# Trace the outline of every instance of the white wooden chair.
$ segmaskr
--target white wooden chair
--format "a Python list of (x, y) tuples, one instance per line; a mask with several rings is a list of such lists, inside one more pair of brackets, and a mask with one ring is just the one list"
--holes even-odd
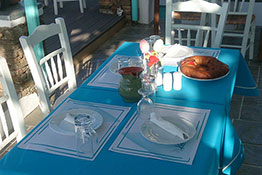
[(63, 8), (63, 2), (73, 1), (77, 1), (79, 2), (80, 10), (81, 13), (84, 13), (84, 8), (86, 8), (86, 0), (53, 0), (54, 6), (54, 11), (55, 15), (58, 15), (58, 8), (57, 3), (59, 3), (59, 7), (62, 8)]
[[(65, 23), (63, 18), (56, 18), (54, 23), (47, 25), (42, 25), (38, 26), (30, 36), (21, 36), (19, 39), (25, 55), (33, 77), (38, 93), (40, 100), (40, 107), (43, 113), (48, 114), (52, 109), (49, 98), (54, 93), (56, 89), (67, 84), (69, 93), (67, 93), (56, 100), (61, 102), (64, 97), (72, 92), (76, 87), (76, 81), (72, 55)], [(35, 54), (34, 49), (33, 51), (34, 46), (49, 38), (58, 35), (62, 47), (48, 54), (42, 58), (38, 61)], [(53, 105), (56, 106), (57, 102)]]
[[(166, 44), (171, 44), (178, 43), (182, 45), (204, 47), (210, 46), (218, 49), (220, 47), (222, 40), (222, 36), (224, 28), (228, 10), (228, 3), (223, 3), (221, 7), (217, 4), (201, 0), (195, 0), (180, 2), (173, 3), (172, 0), (166, 0), (166, 18), (165, 41)], [(198, 24), (188, 22), (187, 24), (183, 19), (181, 24), (176, 23), (176, 15), (174, 14), (179, 14), (180, 12), (187, 13), (200, 13), (201, 17)], [(207, 22), (208, 16), (215, 15), (213, 14), (220, 16), (218, 24), (215, 26), (211, 26), (211, 24)], [(215, 33), (215, 38), (213, 39), (210, 38), (212, 32)]]
[(4, 58), (0, 57), (0, 80), (3, 93), (3, 94), (0, 98), (0, 150), (3, 148), (15, 138), (19, 141), (26, 135), (26, 128), (24, 122), (23, 115), (18, 99), (17, 95), (9, 69), (6, 61)]
[[(223, 41), (221, 47), (232, 48), (241, 49), (241, 52), (244, 57), (246, 55), (246, 51), (249, 50), (249, 59), (253, 59), (254, 51), (255, 27), (256, 28), (255, 20), (255, 16), (253, 13), (255, 2), (255, 0), (247, 0), (249, 1), (241, 0), (222, 0), (222, 2), (226, 1), (229, 2), (230, 6), (226, 23), (225, 29), (223, 35)], [(224, 42), (227, 40), (225, 39), (230, 40), (235, 39), (233, 38), (240, 40), (237, 42), (232, 43), (230, 42)]]

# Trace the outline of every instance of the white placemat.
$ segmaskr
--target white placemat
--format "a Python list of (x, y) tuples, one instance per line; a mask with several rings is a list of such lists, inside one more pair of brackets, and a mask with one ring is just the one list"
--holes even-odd
[[(68, 99), (51, 115), (47, 118), (32, 132), (21, 142), (19, 143), (18, 147), (24, 149), (39, 151), (48, 153), (53, 154), (82, 159), (89, 160), (94, 160), (108, 140), (117, 127), (130, 110), (130, 107), (111, 105), (98, 103), (84, 102)], [(88, 109), (93, 110), (97, 112), (102, 115), (103, 119), (103, 124), (96, 130), (98, 137), (99, 142), (96, 148), (95, 147), (93, 155), (87, 155), (83, 154), (79, 155), (76, 150), (75, 138), (74, 135), (63, 135), (60, 133), (54, 131), (49, 125), (49, 121), (58, 114), (67, 110), (71, 110), (72, 109)]]
[(102, 87), (109, 88), (118, 89), (118, 85), (121, 78), (121, 75), (118, 73), (112, 71), (111, 66), (113, 66), (117, 65), (118, 58), (121, 57), (128, 57), (130, 56), (116, 55), (115, 55), (93, 78), (87, 85), (90, 86)]
[(185, 118), (191, 122), (195, 126), (196, 132), (195, 136), (190, 140), (188, 142), (177, 145), (167, 145), (157, 144), (149, 141), (141, 135), (141, 127), (145, 119), (142, 117), (140, 117), (136, 114), (132, 117), (120, 133), (112, 145), (111, 144), (110, 150), (115, 152), (137, 156), (145, 157), (167, 161), (175, 162), (185, 164), (192, 165), (196, 152), (204, 130), (207, 121), (209, 116), (210, 110), (193, 108), (162, 104), (156, 104), (157, 112), (166, 116), (171, 116), (175, 113), (180, 117)]

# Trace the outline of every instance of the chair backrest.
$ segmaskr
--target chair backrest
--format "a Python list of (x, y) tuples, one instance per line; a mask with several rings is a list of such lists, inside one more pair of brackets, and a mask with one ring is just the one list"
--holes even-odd
[(0, 80), (3, 94), (2, 92), (0, 99), (0, 150), (3, 148), (15, 138), (17, 138), (17, 142), (18, 141), (23, 138), (26, 134), (26, 130), (25, 126), (22, 112), (14, 86), (8, 66), (5, 59), (1, 57), (0, 58)]
[[(251, 16), (254, 8), (255, 0), (247, 0), (249, 1), (245, 0), (221, 0), (221, 4), (222, 3), (226, 2), (230, 4), (229, 5), (228, 15), (233, 14), (240, 14), (238, 15), (242, 14), (245, 15), (250, 14)], [(251, 6), (247, 8), (246, 9), (245, 5), (245, 3), (248, 3), (248, 6)], [(212, 0), (212, 2), (216, 2), (216, 0)]]
[[(242, 37), (243, 38), (240, 47), (232, 47), (235, 48), (241, 48), (241, 52), (245, 57), (246, 48), (247, 50), (248, 38), (252, 37), (249, 35), (253, 33), (249, 30), (251, 30), (251, 26), (254, 25), (255, 27), (255, 15), (253, 15), (253, 12), (255, 4), (255, 0), (221, 0), (222, 4), (223, 2), (227, 2), (229, 3), (229, 7), (228, 16), (226, 23), (226, 29), (230, 30), (228, 31), (232, 30), (230, 26), (231, 25), (244, 25), (244, 28), (240, 30), (242, 31), (235, 37), (241, 38)], [(239, 28), (238, 26), (238, 31), (240, 31)], [(252, 42), (254, 41), (249, 41)], [(248, 43), (251, 44), (253, 43)], [(212, 0), (214, 1), (216, 0)], [(227, 26), (228, 24), (228, 28)]]
[[(22, 47), (32, 74), (35, 84), (37, 88), (40, 99), (40, 106), (43, 113), (47, 114), (52, 110), (49, 98), (54, 92), (57, 89), (67, 83), (69, 90), (73, 90), (76, 86), (76, 81), (71, 50), (65, 23), (63, 18), (56, 18), (54, 23), (47, 25), (40, 25), (34, 30), (30, 36), (20, 36), (20, 42)], [(58, 35), (59, 37), (61, 47), (46, 55), (38, 61), (35, 53), (33, 47), (45, 40)]]
[[(175, 41), (182, 45), (204, 47), (210, 46), (212, 47), (219, 48), (221, 44), (222, 40), (222, 36), (228, 11), (228, 3), (223, 3), (221, 7), (217, 4), (201, 0), (191, 0), (189, 1), (172, 3), (172, 0), (166, 0), (166, 23), (165, 44), (174, 44)], [(195, 13), (201, 13), (201, 18), (198, 24), (183, 21), (179, 23), (176, 19), (175, 12), (190, 13), (190, 14)], [(219, 16), (219, 21), (216, 26), (212, 26), (206, 19), (210, 19), (213, 14)], [(211, 40), (211, 33), (215, 33), (215, 38)]]

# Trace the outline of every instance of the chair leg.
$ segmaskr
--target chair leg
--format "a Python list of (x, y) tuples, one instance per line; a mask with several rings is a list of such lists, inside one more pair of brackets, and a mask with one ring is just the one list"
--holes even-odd
[(54, 6), (54, 11), (55, 15), (58, 15), (58, 9), (57, 4), (57, 0), (53, 0)]
[(47, 6), (48, 6), (48, 0), (44, 0), (44, 5)]
[(83, 0), (83, 7), (86, 8), (86, 0)]
[(84, 13), (83, 4), (83, 0), (79, 0), (80, 10), (81, 13)]
[(63, 1), (60, 1), (59, 4), (60, 8), (63, 8)]
[[(247, 41), (249, 36), (244, 36), (242, 39), (241, 53), (243, 56), (244, 58), (246, 53), (247, 47)], [(246, 41), (245, 42), (245, 40), (246, 40)]]
[(254, 50), (255, 36), (255, 30), (256, 26), (255, 23), (255, 19), (251, 25), (250, 38), (249, 56), (250, 61), (252, 58), (253, 60), (254, 54)]

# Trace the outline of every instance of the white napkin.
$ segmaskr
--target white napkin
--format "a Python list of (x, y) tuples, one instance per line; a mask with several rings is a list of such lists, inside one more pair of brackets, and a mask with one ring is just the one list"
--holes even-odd
[(74, 125), (74, 118), (71, 114), (67, 112), (66, 114), (66, 118), (65, 116), (64, 121), (68, 122), (69, 123)]
[(186, 133), (178, 127), (172, 123), (168, 122), (170, 121), (165, 120), (161, 117), (160, 116), (156, 116), (155, 112), (150, 114), (150, 118), (149, 120), (153, 123), (157, 125), (159, 127), (163, 129), (169, 133), (175, 136), (177, 136), (182, 139), (184, 140), (188, 138), (189, 137), (187, 133)]
[(164, 66), (178, 66), (178, 63), (183, 59), (193, 54), (193, 50), (192, 49), (185, 46), (181, 46), (180, 44), (175, 44), (173, 45), (168, 47), (162, 50), (162, 53), (165, 54), (163, 58), (161, 60), (161, 64)]
[(165, 50), (166, 54), (165, 57), (170, 57), (168, 58), (173, 57), (179, 57), (181, 56), (177, 53), (179, 53), (179, 48), (180, 50), (181, 46), (180, 44), (175, 44), (173, 45), (169, 47), (167, 47), (169, 48)]

